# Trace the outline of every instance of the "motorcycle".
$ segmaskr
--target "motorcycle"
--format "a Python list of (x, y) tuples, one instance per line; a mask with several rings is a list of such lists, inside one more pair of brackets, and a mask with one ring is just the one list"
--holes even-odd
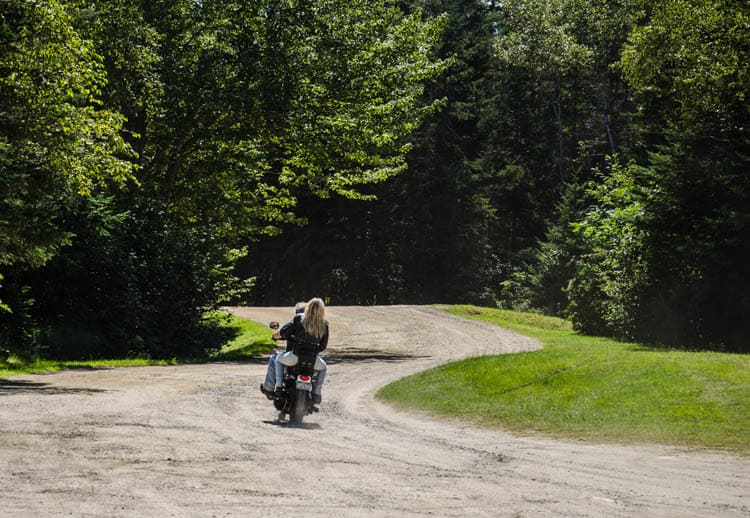
[[(278, 361), (285, 365), (281, 392), (274, 394), (273, 404), (279, 413), (278, 419), (282, 422), (287, 415), (291, 424), (300, 425), (305, 415), (309, 415), (320, 410), (314, 405), (313, 396), (313, 385), (316, 381), (316, 361), (318, 357), (317, 351), (309, 348), (298, 347), (290, 361), (282, 357)], [(275, 331), (279, 329), (279, 322), (270, 322), (269, 327)]]

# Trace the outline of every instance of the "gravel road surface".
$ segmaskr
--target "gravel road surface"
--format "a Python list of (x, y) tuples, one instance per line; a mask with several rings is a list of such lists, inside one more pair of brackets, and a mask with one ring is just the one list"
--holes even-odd
[[(411, 373), (458, 358), (535, 349), (539, 345), (529, 339), (484, 324), (453, 317), (431, 307), (385, 307), (330, 307), (326, 312), (331, 325), (328, 378), (320, 413), (307, 417), (301, 429), (276, 422), (276, 412), (259, 390), (267, 357), (256, 362), (70, 371), (0, 380), (0, 515), (12, 517), (67, 516), (125, 517), (322, 516), (402, 517), (406, 516), (579, 517), (631, 516), (686, 517), (750, 516), (750, 460), (722, 454), (656, 446), (617, 446), (510, 434), (396, 411), (372, 398), (378, 387)], [(291, 318), (292, 308), (227, 308), (235, 314), (264, 323)]]

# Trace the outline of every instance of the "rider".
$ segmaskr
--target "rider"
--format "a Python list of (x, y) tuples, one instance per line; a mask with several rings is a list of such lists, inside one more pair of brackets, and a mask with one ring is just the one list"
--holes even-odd
[[(279, 355), (274, 363), (275, 371), (275, 390), (281, 389), (281, 383), (283, 379), (283, 369), (285, 363), (292, 365), (296, 362), (295, 348), (299, 346), (312, 346), (319, 355), (327, 346), (329, 335), (328, 323), (325, 319), (325, 304), (320, 298), (313, 298), (306, 305), (302, 314), (297, 313), (294, 318), (273, 335), (274, 339), (282, 339), (287, 340), (287, 351)], [(317, 380), (314, 384), (312, 393), (313, 403), (318, 404), (322, 401), (321, 393), (327, 370), (327, 364), (318, 356), (316, 362)], [(272, 364), (269, 360), (269, 370)], [(267, 395), (267, 391), (262, 389)]]
[[(280, 391), (280, 381), (277, 386), (276, 379), (276, 365), (278, 360), (285, 351), (275, 350), (273, 355), (269, 359), (265, 381), (260, 387), (261, 392), (270, 399), (274, 399), (274, 393), (277, 387)], [(295, 306), (295, 315), (301, 315), (304, 311), (306, 306), (306, 302), (298, 302)], [(290, 351), (294, 350), (295, 345), (292, 338), (286, 341), (286, 351)]]

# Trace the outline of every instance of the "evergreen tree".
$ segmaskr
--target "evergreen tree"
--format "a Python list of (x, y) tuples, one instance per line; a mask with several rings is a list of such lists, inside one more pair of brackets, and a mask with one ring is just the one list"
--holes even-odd
[[(665, 0), (654, 5), (650, 22), (635, 29), (623, 53), (622, 65), (637, 102), (634, 148), (644, 167), (629, 167), (628, 182), (600, 192), (582, 228), (584, 236), (598, 236), (583, 257), (594, 258), (604, 243), (613, 243), (607, 257), (589, 261), (576, 272), (577, 286), (593, 285), (604, 297), (592, 296), (590, 289), (571, 293), (574, 307), (589, 307), (576, 318), (581, 329), (599, 328), (596, 322), (605, 322), (604, 330), (610, 333), (673, 345), (747, 349), (750, 278), (750, 255), (748, 159), (750, 155), (748, 125), (750, 113), (747, 30), (750, 26), (749, 10), (734, 2)], [(619, 215), (634, 212), (639, 215), (626, 226), (617, 224)], [(618, 199), (617, 210), (606, 210), (613, 196)], [(591, 267), (598, 270), (601, 283), (588, 274)], [(635, 259), (628, 264), (616, 259), (624, 254)]]

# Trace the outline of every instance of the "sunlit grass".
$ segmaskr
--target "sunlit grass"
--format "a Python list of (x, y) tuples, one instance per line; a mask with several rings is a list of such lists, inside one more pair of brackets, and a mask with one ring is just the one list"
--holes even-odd
[(635, 344), (576, 334), (567, 321), (539, 315), (465, 306), (445, 308), (453, 314), (488, 322), (536, 338), (545, 348), (534, 352), (475, 358), (451, 364), (403, 379), (382, 389), (377, 396), (406, 408), (417, 408), (521, 432), (538, 432), (569, 438), (608, 442), (653, 443), (726, 449), (748, 455), (750, 448), (750, 355), (654, 349)]
[(229, 314), (221, 313), (221, 317), (231, 329), (233, 329), (236, 336), (216, 351), (211, 354), (211, 359), (216, 360), (239, 360), (254, 357), (268, 351), (274, 347), (275, 343), (271, 338), (272, 330), (267, 326)]
[(23, 374), (31, 374), (49, 372), (71, 369), (101, 369), (125, 367), (157, 365), (171, 365), (179, 363), (176, 359), (164, 360), (156, 360), (139, 358), (112, 360), (61, 361), (40, 359), (40, 358), (24, 359), (14, 355), (10, 355), (6, 360), (0, 360), (0, 378)]
[(208, 350), (204, 356), (185, 358), (159, 359), (136, 358), (75, 361), (60, 361), (37, 358), (25, 358), (12, 354), (8, 357), (0, 360), (0, 378), (23, 374), (50, 372), (68, 369), (98, 369), (161, 365), (171, 365), (217, 361), (238, 361), (254, 357), (267, 351), (273, 347), (274, 343), (270, 338), (271, 330), (263, 325), (225, 313), (211, 312), (205, 315), (205, 321), (227, 341), (221, 348)]

